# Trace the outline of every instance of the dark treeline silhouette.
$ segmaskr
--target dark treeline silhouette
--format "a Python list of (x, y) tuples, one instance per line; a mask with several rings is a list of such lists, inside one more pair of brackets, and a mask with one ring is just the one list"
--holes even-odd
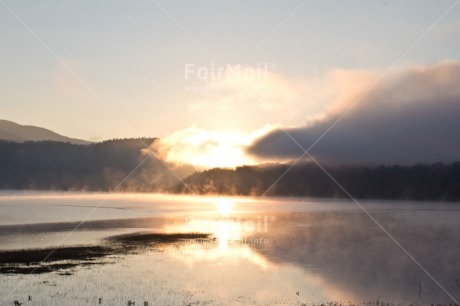
[[(307, 163), (297, 165), (288, 171), (289, 164), (277, 164), (258, 166), (245, 166), (234, 169), (224, 169), (218, 168), (193, 173), (193, 167), (166, 164), (147, 152), (146, 147), (156, 141), (154, 137), (153, 138), (117, 139), (86, 145), (47, 141), (43, 142), (27, 142), (21, 143), (0, 141), (0, 189), (66, 190), (159, 192), (209, 194), (287, 196), (300, 196), (334, 198), (347, 198), (344, 192), (319, 168), (315, 164)], [(367, 167), (357, 166), (327, 167), (332, 176), (354, 197), (362, 199), (444, 200), (449, 201), (460, 201), (460, 161), (448, 165), (440, 163), (428, 165)], [(177, 178), (184, 178), (185, 185)]]
[[(146, 147), (157, 140), (153, 138), (137, 138), (135, 139), (116, 139), (88, 145), (78, 145), (69, 143), (48, 141), (40, 142), (27, 142), (21, 143), (0, 141), (0, 188), (5, 189), (67, 190), (110, 191), (114, 190), (121, 191), (166, 191), (177, 183), (177, 179), (158, 159), (151, 155), (147, 158)], [(179, 168), (173, 170), (184, 177), (194, 170), (186, 167)], [(135, 168), (136, 170), (130, 175)], [(129, 178), (125, 179), (129, 174)]]
[[(244, 195), (293, 196), (323, 197), (332, 198), (347, 198), (346, 194), (316, 165), (311, 163), (305, 163), (294, 167), (288, 171), (289, 165), (283, 164), (260, 166), (249, 166), (239, 167), (234, 170), (218, 168), (195, 173), (186, 179), (187, 186), (177, 186), (179, 192), (191, 192), (201, 194), (221, 194)], [(401, 166), (397, 165), (372, 167), (356, 166), (327, 167), (328, 172), (355, 198), (366, 199), (434, 200), (455, 201), (460, 201), (460, 161), (447, 165), (440, 163), (428, 165)]]

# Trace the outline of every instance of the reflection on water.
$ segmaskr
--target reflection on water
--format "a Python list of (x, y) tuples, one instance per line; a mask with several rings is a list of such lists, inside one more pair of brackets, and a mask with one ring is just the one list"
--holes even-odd
[(271, 265), (268, 260), (253, 250), (253, 246), (257, 245), (268, 244), (268, 239), (251, 237), (247, 235), (252, 233), (253, 229), (248, 230), (243, 224), (248, 224), (239, 220), (225, 219), (214, 220), (193, 218), (195, 219), (187, 219), (184, 224), (178, 224), (171, 226), (165, 226), (165, 232), (170, 233), (199, 232), (212, 233), (214, 240), (209, 240), (185, 242), (181, 245), (180, 252), (174, 252), (173, 256), (190, 265), (198, 261), (217, 261), (230, 258), (234, 261), (245, 260), (265, 269)]
[[(417, 203), (375, 202), (363, 203), (383, 227), (396, 238), (443, 287), (437, 285), (372, 221), (352, 203), (331, 201), (299, 200), (259, 200), (239, 198), (206, 197), (171, 197), (147, 195), (112, 195), (75, 234), (70, 242), (78, 244), (91, 243), (116, 233), (147, 231), (170, 233), (211, 233), (211, 239), (183, 240), (177, 243), (157, 245), (116, 260), (111, 260), (111, 264), (73, 270), (73, 275), (63, 278), (57, 274), (31, 275), (24, 278), (26, 288), (37, 295), (44, 306), (50, 301), (65, 303), (64, 296), (58, 294), (59, 288), (76, 304), (87, 304), (81, 301), (96, 301), (96, 297), (103, 294), (109, 304), (120, 304), (137, 297), (162, 305), (192, 304), (231, 305), (260, 304), (296, 305), (335, 301), (343, 304), (382, 301), (399, 305), (410, 304), (448, 303), (453, 301), (445, 291), (455, 298), (460, 299), (460, 288), (454, 280), (460, 279), (460, 212), (457, 206), (438, 203)], [(23, 213), (23, 223), (7, 221), (0, 224), (0, 249), (37, 247), (30, 238), (50, 241), (51, 237), (70, 232), (82, 217), (82, 212), (96, 207), (103, 196), (86, 194), (81, 197), (75, 194), (68, 197), (64, 195), (0, 197), (0, 210), (17, 221)], [(10, 285), (21, 277), (16, 275), (1, 275), (0, 303), (7, 303), (6, 294), (14, 289)], [(54, 216), (53, 222), (36, 218), (42, 210), (51, 210), (57, 206), (59, 211)], [(95, 287), (92, 291), (87, 291), (89, 278)], [(43, 281), (56, 284), (56, 286), (44, 286)]]
[(235, 201), (230, 198), (217, 198), (215, 202), (216, 211), (213, 215), (208, 212), (204, 214), (196, 213), (183, 219), (183, 222), (165, 225), (163, 230), (167, 233), (190, 233), (199, 232), (210, 233), (215, 237), (213, 241), (203, 240), (197, 244), (196, 241), (182, 244), (180, 252), (176, 252), (172, 255), (191, 266), (195, 261), (218, 261), (226, 258), (230, 258), (234, 261), (245, 260), (265, 269), (270, 266), (270, 262), (264, 257), (252, 249), (254, 245), (268, 244), (268, 240), (262, 237), (256, 238), (254, 234), (268, 233), (268, 221), (266, 215), (263, 219), (259, 216), (255, 216), (248, 214), (236, 214), (232, 208), (236, 205)]

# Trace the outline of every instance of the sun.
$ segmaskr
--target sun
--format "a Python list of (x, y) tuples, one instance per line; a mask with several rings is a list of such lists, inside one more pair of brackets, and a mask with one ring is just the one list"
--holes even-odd
[(226, 216), (230, 215), (233, 211), (233, 204), (231, 200), (227, 198), (222, 198), (217, 201), (217, 208), (219, 212), (219, 214)]
[(244, 156), (241, 149), (223, 145), (219, 144), (219, 146), (211, 150), (198, 153), (189, 157), (190, 163), (195, 166), (208, 168), (221, 167), (229, 168), (244, 165), (250, 163), (250, 160)]
[(189, 164), (197, 167), (208, 168), (222, 167), (227, 168), (232, 168), (244, 165), (251, 165), (257, 163), (246, 152), (245, 148), (252, 142), (252, 136), (241, 132), (229, 131), (210, 131), (194, 127), (179, 132), (162, 139), (155, 149), (159, 155), (168, 161), (181, 164)]
[(195, 142), (195, 147), (200, 148), (189, 155), (189, 160), (192, 165), (200, 167), (212, 168), (217, 167), (234, 167), (246, 164), (251, 164), (252, 162), (244, 151), (244, 147), (246, 140), (244, 136), (239, 134), (218, 132), (205, 132), (198, 135), (193, 139)]

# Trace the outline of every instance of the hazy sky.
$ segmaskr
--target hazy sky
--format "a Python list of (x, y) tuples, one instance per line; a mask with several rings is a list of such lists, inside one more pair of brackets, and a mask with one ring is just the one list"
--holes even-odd
[[(460, 6), (454, 6), (456, 1), (441, 0), (435, 1), (184, 1), (85, 1), (24, 1), (0, 0), (0, 88), (1, 118), (21, 123), (42, 126), (67, 136), (97, 140), (118, 137), (153, 136), (161, 137), (190, 130), (253, 132), (267, 125), (302, 126), (312, 118), (321, 117), (333, 103), (344, 87), (354, 87), (342, 75), (357, 74), (365, 81), (368, 75), (381, 74), (394, 63), (394, 70), (417, 65), (432, 65), (444, 60), (458, 60), (460, 55)], [(246, 77), (210, 77), (212, 70), (238, 68), (263, 73)]]

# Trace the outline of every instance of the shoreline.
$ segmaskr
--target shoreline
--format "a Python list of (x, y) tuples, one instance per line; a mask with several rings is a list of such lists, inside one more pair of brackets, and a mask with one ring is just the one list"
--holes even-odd
[(153, 248), (162, 244), (172, 244), (184, 241), (210, 239), (211, 234), (203, 233), (170, 233), (172, 234), (149, 232), (138, 232), (134, 233), (110, 236), (105, 238), (100, 245), (88, 245), (68, 246), (56, 248), (12, 250), (6, 250), (0, 251), (0, 274), (38, 274), (63, 271), (68, 275), (72, 274), (68, 270), (79, 266), (100, 264), (104, 264), (103, 259), (113, 255), (125, 255), (138, 251), (143, 248)]

